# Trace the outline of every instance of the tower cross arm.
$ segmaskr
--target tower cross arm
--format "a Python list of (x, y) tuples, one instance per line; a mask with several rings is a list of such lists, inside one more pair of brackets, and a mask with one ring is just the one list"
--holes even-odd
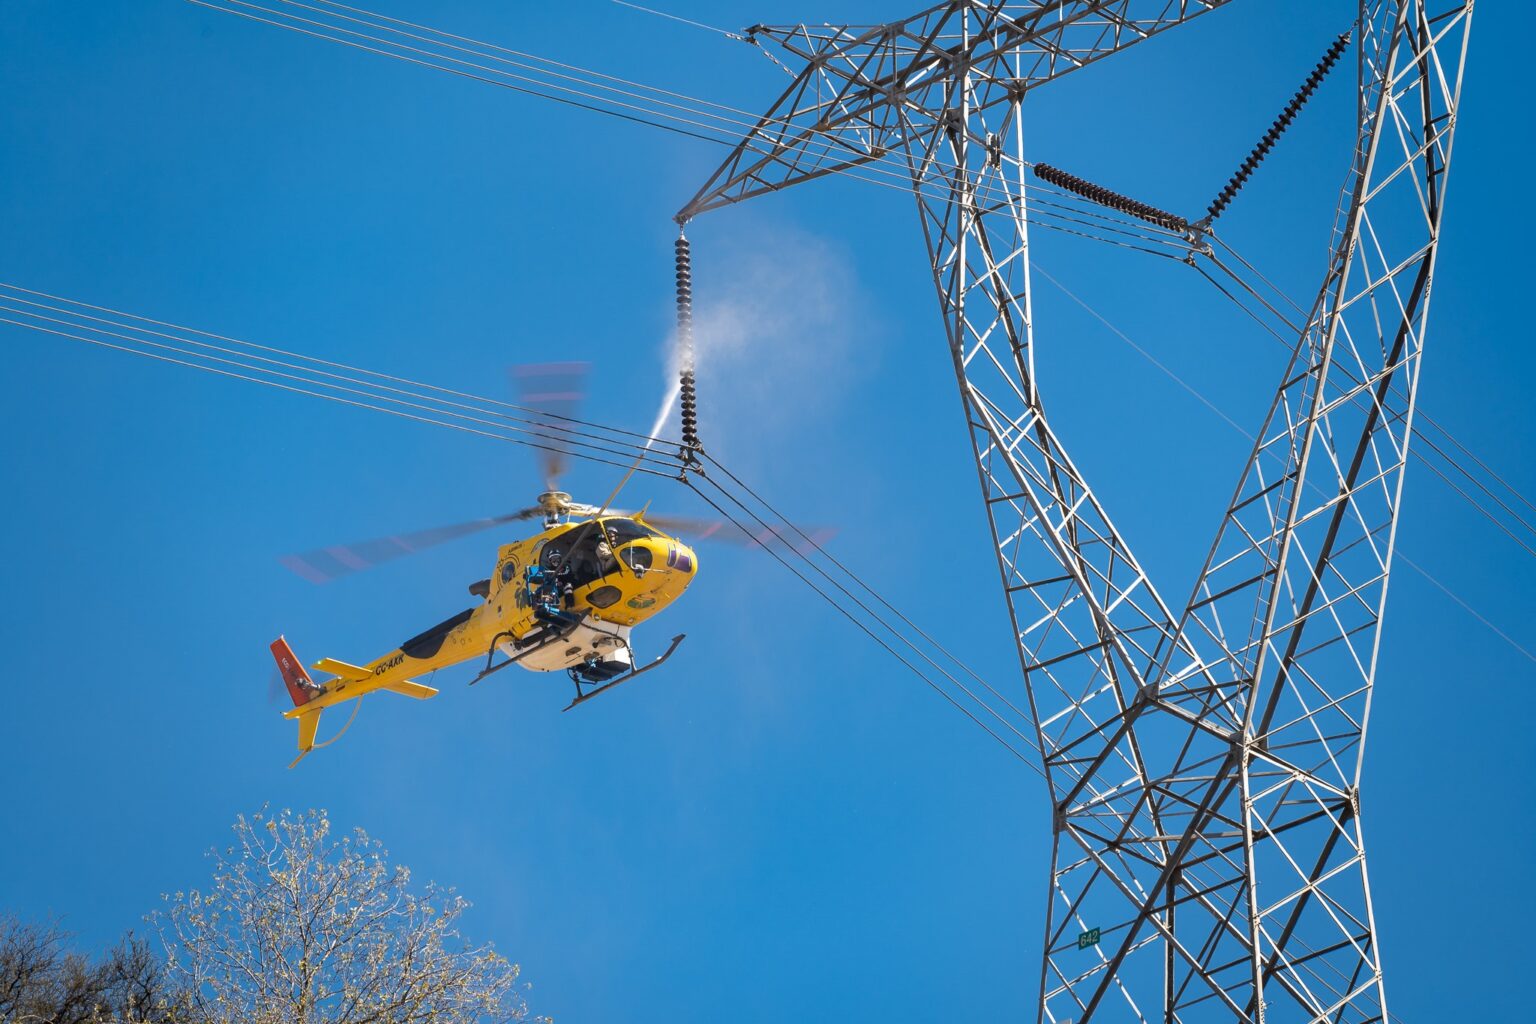
[(976, 93), (968, 98), (973, 111), (1001, 102), (1224, 5), (1232, 0), (948, 0), (900, 21), (876, 26), (758, 26), (749, 31), (754, 42), (769, 41), (802, 66), (786, 90), (676, 217), (683, 222), (702, 212), (876, 161), (898, 147), (912, 148), (916, 138), (943, 128), (966, 130), (945, 112), (958, 106), (957, 83), (968, 79)]

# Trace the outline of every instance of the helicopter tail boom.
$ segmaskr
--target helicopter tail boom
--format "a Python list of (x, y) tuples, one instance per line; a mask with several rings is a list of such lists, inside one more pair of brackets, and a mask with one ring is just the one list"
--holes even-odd
[(298, 720), (298, 755), (289, 767), (297, 765), (315, 746), (320, 715), (325, 708), (362, 697), (378, 689), (418, 699), (428, 699), (438, 692), (435, 688), (407, 679), (391, 679), (385, 674), (328, 658), (316, 662), (315, 668), (337, 676), (324, 685), (316, 684), (283, 637), (279, 637), (270, 647), (294, 704), (293, 708), (283, 713), (285, 718)]

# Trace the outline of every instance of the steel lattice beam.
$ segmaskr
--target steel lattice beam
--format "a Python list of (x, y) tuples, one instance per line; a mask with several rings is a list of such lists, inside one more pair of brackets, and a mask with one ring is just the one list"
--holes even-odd
[[(1040, 988), (1039, 1021), (1309, 1021), (1360, 1024), (1387, 1018), (1360, 821), (1361, 762), (1471, 14), (1471, 0), (1364, 0), (1356, 11), (1358, 139), (1339, 200), (1331, 262), (1189, 602), (1176, 616), (1158, 593), (1050, 426), (1035, 373), (1021, 98), (1028, 90), (1222, 5), (1226, 0), (1004, 3), (948, 2), (884, 27), (755, 30), (806, 64), (794, 83), (683, 211), (678, 219), (878, 159), (904, 162), (917, 203), (1054, 808), (1054, 846)], [(1203, 246), (1199, 225), (1188, 236), (1192, 253)]]
[[(1218, 7), (1231, 0), (1058, 0), (984, 3), (944, 2), (903, 20), (876, 26), (756, 26), (752, 36), (775, 44), (805, 67), (679, 215), (679, 219), (914, 149), (927, 149), (949, 126), (944, 97), (960, 77), (973, 84), (1008, 85), (979, 94), (974, 114), (1008, 103), (1009, 93), (1039, 86)], [(984, 133), (974, 140), (986, 146)]]

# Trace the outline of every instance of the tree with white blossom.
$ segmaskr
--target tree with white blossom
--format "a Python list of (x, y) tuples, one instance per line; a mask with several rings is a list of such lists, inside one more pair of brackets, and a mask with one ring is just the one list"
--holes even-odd
[(215, 853), (211, 888), (167, 895), (167, 909), (157, 917), (165, 945), (167, 974), (180, 990), (184, 1018), (204, 1024), (494, 1024), (528, 1020), (518, 968), (487, 945), (474, 945), (461, 938), (457, 926), (468, 904), (451, 889), (428, 886), (418, 894), (411, 889), (409, 870), (389, 863), (383, 847), (360, 829), (335, 837), (325, 811), (285, 812), (237, 818), (234, 844)]

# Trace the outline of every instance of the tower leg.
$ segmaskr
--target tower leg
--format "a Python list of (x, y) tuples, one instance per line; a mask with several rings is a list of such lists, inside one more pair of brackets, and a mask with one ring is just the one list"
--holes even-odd
[(974, 99), (1008, 84), (963, 77), (948, 92), (941, 155), (908, 147), (920, 217), (1052, 800), (1053, 851), (1038, 1020), (1222, 1021), (1307, 1020), (1360, 1024), (1384, 1019), (1386, 1002), (1360, 829), (1360, 768), (1467, 35), (1471, 3), (1379, 0), (1361, 7), (1358, 146), (1340, 202), (1333, 252), (1324, 282), (1191, 599), (1177, 617), (1170, 612), (1050, 426), (1035, 369), (1019, 94), (1004, 106)]

